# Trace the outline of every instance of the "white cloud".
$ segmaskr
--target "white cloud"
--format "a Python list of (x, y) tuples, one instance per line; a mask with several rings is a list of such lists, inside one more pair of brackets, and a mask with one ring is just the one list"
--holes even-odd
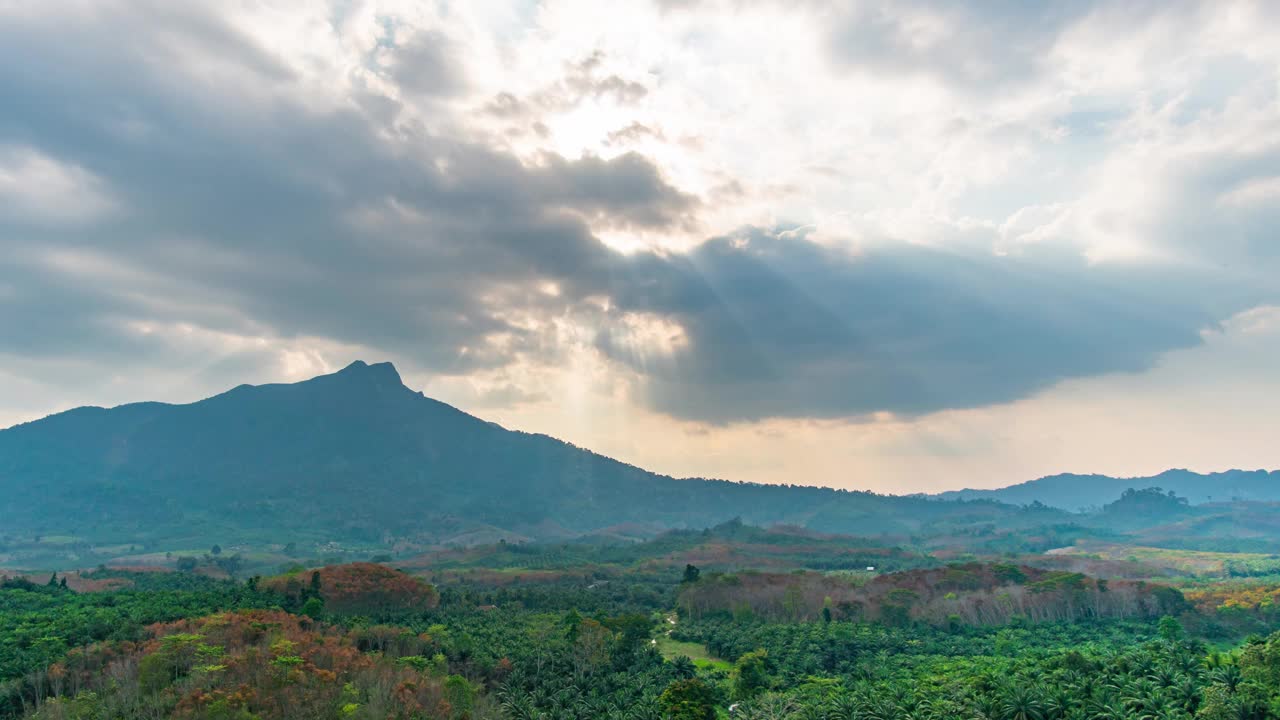
[(41, 152), (35, 148), (0, 144), (0, 220), (6, 218), (31, 221), (43, 224), (70, 225), (82, 224), (97, 220), (120, 209), (101, 179), (75, 163), (62, 162)]
[(1218, 198), (1217, 203), (1222, 206), (1247, 208), (1272, 203), (1280, 202), (1280, 176), (1273, 176), (1264, 178), (1250, 179), (1223, 193)]

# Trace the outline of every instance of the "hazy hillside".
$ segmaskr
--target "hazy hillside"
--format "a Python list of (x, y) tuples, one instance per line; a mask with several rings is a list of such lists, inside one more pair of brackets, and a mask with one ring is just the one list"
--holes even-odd
[(932, 533), (997, 520), (1004, 529), (1054, 520), (1052, 516), (988, 502), (949, 503), (807, 487), (765, 486), (663, 477), (542, 435), (509, 431), (406, 388), (392, 365), (356, 363), (337, 373), (294, 384), (243, 386), (188, 406), (144, 402), (110, 409), (80, 408), (0, 432), (0, 511), (8, 520), (7, 532), (58, 533), (93, 540), (141, 540), (154, 549), (182, 540), (356, 540), (385, 544), (404, 538), (443, 540), (471, 537), (494, 542), (499, 537), (564, 538), (627, 524), (652, 534), (669, 527), (705, 527), (736, 517), (755, 524), (789, 523), (827, 532), (905, 537), (927, 526)]
[(940, 493), (932, 497), (948, 500), (964, 499), (968, 500), (985, 499), (1020, 505), (1036, 502), (1071, 511), (1099, 508), (1118, 499), (1125, 490), (1158, 487), (1171, 491), (1195, 504), (1236, 500), (1257, 501), (1280, 501), (1280, 471), (1236, 470), (1207, 474), (1201, 474), (1181, 469), (1172, 469), (1150, 477), (1119, 478), (1102, 475), (1058, 474), (999, 489), (989, 490), (967, 489)]

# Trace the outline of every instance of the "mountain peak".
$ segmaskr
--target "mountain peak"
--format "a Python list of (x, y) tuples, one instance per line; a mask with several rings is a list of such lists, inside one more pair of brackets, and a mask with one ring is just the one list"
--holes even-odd
[(366, 380), (391, 383), (395, 385), (403, 385), (402, 379), (392, 362), (383, 362), (371, 364), (367, 363), (362, 360), (356, 360), (333, 375), (337, 377), (357, 378)]

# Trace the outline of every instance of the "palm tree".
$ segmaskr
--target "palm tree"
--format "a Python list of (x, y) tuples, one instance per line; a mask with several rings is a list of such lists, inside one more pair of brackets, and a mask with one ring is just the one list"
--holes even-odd
[(1238, 666), (1233, 664), (1227, 664), (1212, 670), (1210, 674), (1210, 679), (1212, 682), (1226, 686), (1230, 692), (1235, 693), (1239, 685), (1243, 680), (1241, 672)]
[(852, 693), (847, 693), (836, 696), (830, 704), (828, 714), (829, 720), (860, 720), (863, 716), (861, 712), (861, 704), (858, 698)]
[(1201, 695), (1199, 687), (1192, 677), (1183, 675), (1177, 685), (1170, 690), (1170, 696), (1175, 703), (1186, 712), (1193, 713), (1197, 710), (1200, 703)]
[(1044, 708), (1046, 720), (1064, 720), (1075, 703), (1075, 698), (1080, 696), (1073, 693), (1070, 686), (1059, 686), (1045, 699)]
[(1128, 720), (1133, 717), (1126, 706), (1122, 703), (1114, 700), (1108, 701), (1097, 701), (1092, 703), (1088, 711), (1088, 718), (1091, 720)]
[(1005, 720), (1044, 720), (1044, 704), (1037, 688), (1023, 685), (1016, 685), (1006, 690), (1001, 699), (1001, 711)]

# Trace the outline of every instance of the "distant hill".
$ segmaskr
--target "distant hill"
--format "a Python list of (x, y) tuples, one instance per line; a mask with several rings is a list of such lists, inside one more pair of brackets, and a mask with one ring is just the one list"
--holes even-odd
[(1252, 470), (1230, 470), (1218, 473), (1202, 474), (1182, 469), (1171, 469), (1151, 477), (1120, 478), (1101, 475), (1062, 474), (1045, 477), (1004, 488), (991, 490), (966, 489), (941, 493), (931, 496), (942, 500), (990, 500), (1019, 505), (1026, 505), (1037, 501), (1046, 505), (1075, 512), (1100, 508), (1119, 499), (1126, 489), (1141, 489), (1156, 487), (1170, 491), (1194, 504), (1240, 500), (1249, 501), (1280, 501), (1280, 471)]
[(756, 485), (713, 480), (681, 480), (654, 474), (546, 436), (510, 431), (408, 389), (392, 365), (357, 362), (338, 372), (298, 383), (240, 387), (192, 404), (139, 403), (108, 409), (87, 406), (0, 431), (0, 517), (5, 518), (4, 534), (80, 543), (134, 542), (151, 551), (242, 542), (355, 542), (384, 546), (428, 542), (494, 542), (502, 538), (554, 540), (619, 532), (656, 534), (666, 528), (705, 528), (736, 517), (755, 525), (786, 523), (824, 532), (907, 538), (919, 532), (943, 533), (996, 523), (1005, 532), (1057, 519), (1056, 511), (1026, 510), (991, 502), (956, 503), (809, 487)]

